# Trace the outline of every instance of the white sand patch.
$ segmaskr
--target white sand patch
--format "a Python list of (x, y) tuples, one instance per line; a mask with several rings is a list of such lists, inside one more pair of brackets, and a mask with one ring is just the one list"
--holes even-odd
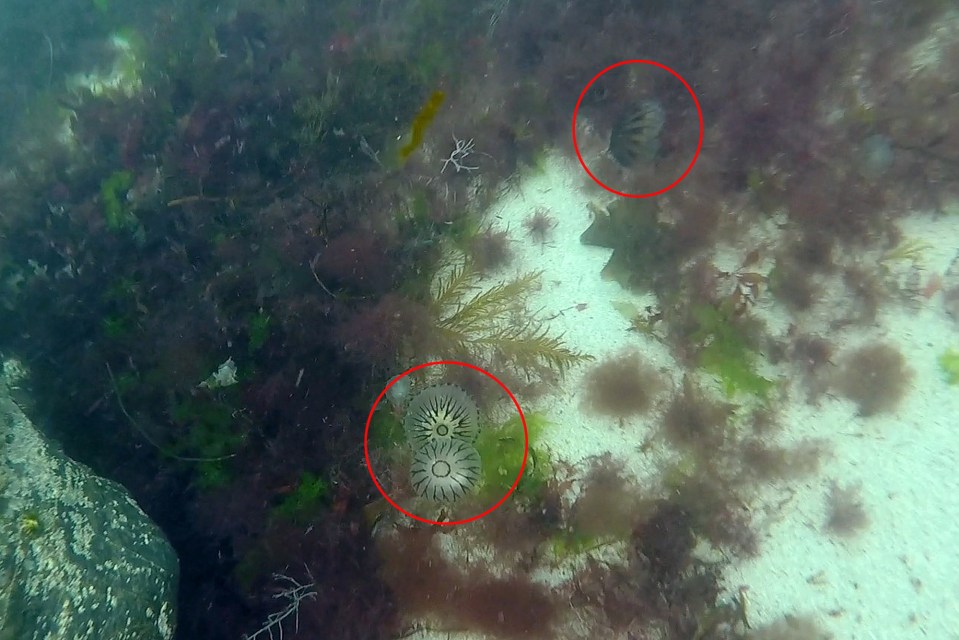
[[(895, 414), (860, 418), (851, 402), (828, 395), (815, 406), (808, 404), (798, 380), (781, 411), (778, 442), (787, 443), (813, 438), (828, 440), (832, 451), (817, 476), (778, 484), (751, 505), (756, 520), (764, 524), (760, 556), (727, 571), (729, 593), (748, 586), (749, 618), (755, 627), (790, 614), (810, 614), (840, 639), (959, 638), (959, 387), (946, 384), (936, 359), (948, 346), (959, 348), (957, 325), (944, 313), (938, 295), (911, 308), (896, 301), (885, 306), (874, 328), (853, 327), (838, 335), (827, 328), (832, 306), (843, 304), (843, 289), (837, 286), (834, 298), (803, 317), (803, 330), (822, 334), (838, 344), (840, 355), (850, 347), (879, 338), (900, 348), (915, 373), (914, 388)], [(516, 259), (509, 269), (496, 275), (503, 278), (533, 270), (543, 271), (543, 287), (531, 302), (572, 347), (602, 360), (633, 347), (677, 384), (684, 374), (663, 344), (628, 329), (629, 323), (612, 303), (627, 300), (641, 309), (651, 302), (599, 277), (611, 251), (583, 245), (578, 237), (592, 223), (581, 168), (554, 155), (541, 173), (528, 176), (491, 208), (485, 220), (495, 228), (509, 230)], [(644, 437), (652, 433), (657, 414), (623, 423), (582, 412), (583, 378), (590, 365), (571, 370), (559, 390), (523, 410), (543, 412), (553, 424), (544, 437), (554, 456), (584, 469), (586, 458), (609, 453), (626, 464), (627, 471), (641, 479), (655, 472), (652, 460), (639, 449)], [(929, 244), (923, 254), (926, 273), (941, 273), (959, 248), (959, 220), (952, 216), (916, 216), (902, 222), (905, 237)], [(822, 530), (827, 517), (826, 497), (833, 481), (844, 487), (858, 485), (871, 524), (855, 537), (837, 538)], [(557, 223), (544, 245), (529, 238), (522, 223), (539, 206), (547, 210)], [(782, 335), (792, 318), (767, 295), (755, 310), (767, 320), (773, 335)], [(769, 370), (763, 373), (783, 376), (785, 371)], [(877, 256), (863, 256), (874, 265)]]

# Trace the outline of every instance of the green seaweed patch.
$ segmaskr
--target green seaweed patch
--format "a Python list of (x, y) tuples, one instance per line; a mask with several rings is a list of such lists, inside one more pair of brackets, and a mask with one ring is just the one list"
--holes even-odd
[(265, 572), (269, 572), (269, 554), (260, 540), (262, 544), (249, 548), (236, 564), (233, 570), (233, 576), (244, 592), (248, 592), (252, 590), (257, 580), (261, 578)]
[(948, 384), (953, 385), (959, 384), (959, 350), (950, 348), (939, 356), (938, 360), (940, 367), (945, 375)]
[(325, 89), (320, 93), (307, 95), (296, 100), (293, 106), (293, 111), (298, 128), (294, 137), (297, 142), (304, 151), (311, 152), (318, 150), (332, 128), (331, 124), (337, 108), (340, 102), (340, 86), (338, 77), (331, 73), (327, 73)]
[(288, 495), (274, 508), (273, 513), (278, 517), (286, 519), (298, 524), (302, 524), (319, 513), (329, 505), (330, 491), (329, 484), (321, 477), (308, 471), (303, 471), (296, 488)]
[(248, 350), (251, 355), (260, 349), (266, 343), (270, 336), (270, 327), (271, 317), (261, 309), (256, 315), (251, 316), (248, 325)]
[(737, 394), (752, 394), (765, 400), (775, 386), (774, 382), (756, 373), (757, 354), (749, 345), (749, 341), (744, 329), (740, 324), (736, 323), (730, 311), (723, 305), (698, 304), (692, 309), (693, 317), (698, 327), (690, 339), (701, 345), (698, 362), (702, 369), (716, 376), (720, 381), (727, 396), (733, 396)]
[(122, 274), (105, 288), (100, 298), (100, 302), (105, 310), (109, 310), (100, 320), (100, 327), (104, 336), (112, 340), (122, 341), (135, 337), (140, 319), (147, 315), (148, 310), (143, 301), (142, 286), (136, 279)]
[(18, 520), (18, 527), (20, 534), (24, 540), (33, 540), (43, 534), (44, 530), (41, 518), (38, 512), (33, 510), (21, 513)]
[(682, 455), (662, 470), (661, 481), (662, 485), (670, 492), (677, 494), (700, 472), (700, 465), (695, 456), (691, 454), (687, 453)]
[[(483, 464), (483, 482), (479, 494), (482, 499), (498, 501), (512, 486), (523, 462), (524, 450), (524, 442), (522, 425), (518, 415), (497, 426), (482, 430), (475, 444)], [(537, 444), (549, 423), (543, 415), (531, 412), (526, 418), (529, 441), (529, 454), (522, 477), (514, 495), (533, 498), (540, 494), (549, 479), (551, 468), (548, 453)]]
[(608, 538), (600, 537), (571, 530), (565, 530), (549, 538), (549, 546), (554, 556), (558, 560), (564, 560), (591, 551), (611, 542)]
[(371, 449), (387, 451), (395, 447), (406, 445), (406, 437), (402, 421), (394, 412), (384, 409), (374, 413), (370, 424), (369, 437), (369, 444)]
[(225, 486), (231, 482), (234, 476), (233, 472), (226, 460), (205, 460), (197, 463), (196, 468), (195, 482), (197, 487), (201, 490), (205, 491), (214, 489)]
[(135, 320), (126, 315), (110, 315), (101, 319), (101, 328), (104, 336), (109, 339), (114, 340), (123, 340), (130, 337), (134, 334)]
[(237, 412), (232, 404), (198, 395), (185, 399), (173, 407), (172, 417), (176, 427), (171, 444), (163, 452), (178, 458), (197, 461), (197, 481), (201, 488), (207, 489), (221, 486), (229, 482), (232, 477), (229, 460), (243, 445), (246, 439), (246, 425), (236, 418)]
[(107, 287), (103, 295), (104, 302), (119, 304), (137, 304), (141, 301), (143, 287), (140, 282), (130, 275), (120, 275)]
[(108, 229), (112, 231), (120, 231), (126, 229), (137, 229), (139, 222), (126, 202), (126, 194), (133, 184), (134, 177), (131, 171), (117, 171), (112, 174), (101, 183), (100, 190), (101, 204)]

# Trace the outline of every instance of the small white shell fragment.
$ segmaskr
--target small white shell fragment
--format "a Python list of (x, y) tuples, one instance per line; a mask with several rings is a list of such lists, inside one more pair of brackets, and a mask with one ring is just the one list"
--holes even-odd
[(237, 383), (236, 375), (237, 367), (230, 356), (227, 360), (220, 364), (216, 371), (197, 386), (202, 388), (206, 388), (211, 390), (231, 386)]

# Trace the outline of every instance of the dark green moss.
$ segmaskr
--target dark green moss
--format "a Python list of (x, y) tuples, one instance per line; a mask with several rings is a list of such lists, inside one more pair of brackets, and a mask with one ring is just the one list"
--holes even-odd
[(271, 317), (261, 309), (256, 315), (251, 316), (248, 325), (248, 350), (251, 354), (261, 348), (266, 342), (270, 335), (270, 325)]
[(376, 412), (371, 420), (369, 438), (370, 448), (387, 451), (394, 448), (406, 445), (406, 437), (402, 421), (392, 412), (384, 409)]
[[(175, 428), (169, 435), (169, 444), (163, 448), (162, 452), (181, 460), (196, 462), (197, 479), (201, 487), (210, 488), (223, 485), (232, 479), (230, 462), (246, 441), (249, 425), (239, 418), (234, 404), (198, 394), (181, 401), (171, 410)], [(226, 391), (225, 397), (233, 395)]]
[(326, 480), (308, 471), (302, 472), (297, 485), (293, 492), (286, 496), (281, 503), (274, 508), (273, 513), (277, 516), (290, 520), (296, 523), (302, 523), (307, 521), (328, 505), (330, 494), (330, 488)]
[(126, 201), (126, 194), (133, 184), (134, 177), (131, 171), (117, 171), (112, 174), (101, 183), (100, 190), (101, 205), (108, 228), (113, 231), (118, 231), (137, 227), (138, 221)]

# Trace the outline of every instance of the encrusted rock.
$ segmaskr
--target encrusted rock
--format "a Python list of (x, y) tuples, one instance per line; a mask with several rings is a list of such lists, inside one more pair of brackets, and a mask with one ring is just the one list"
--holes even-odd
[(169, 640), (174, 634), (178, 567), (176, 555), (158, 527), (147, 517), (121, 485), (94, 475), (90, 469), (68, 458), (36, 429), (10, 396), (6, 381), (0, 381), (0, 542), (0, 640), (35, 640), (59, 638), (74, 640)]

